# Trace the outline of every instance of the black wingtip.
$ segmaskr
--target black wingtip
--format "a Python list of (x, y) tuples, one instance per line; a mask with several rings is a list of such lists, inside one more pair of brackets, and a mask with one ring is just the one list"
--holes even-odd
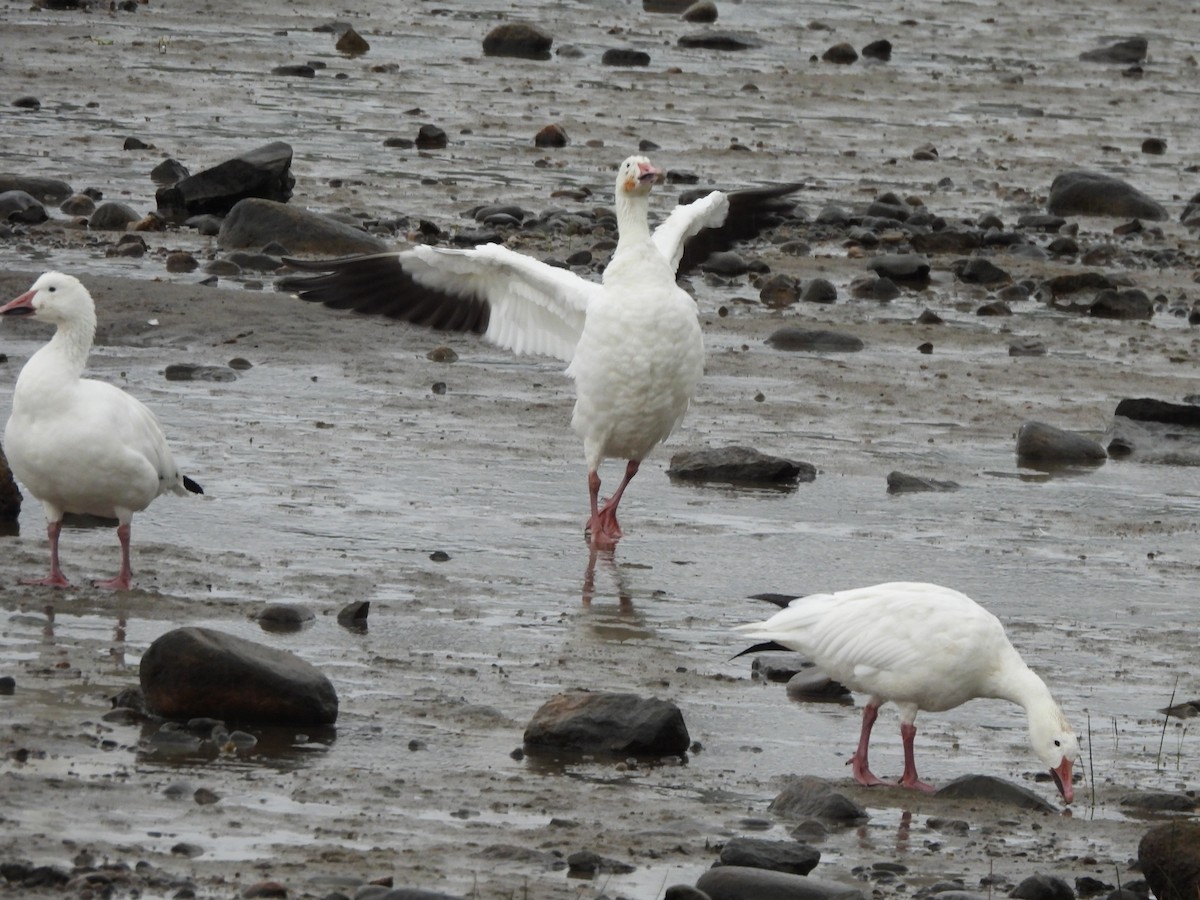
[(749, 599), (762, 600), (772, 603), (781, 608), (786, 608), (793, 600), (798, 599), (798, 595), (794, 595), (769, 592), (750, 595)]
[(183, 483), (185, 488), (189, 491), (195, 494), (203, 495), (204, 491), (201, 485), (189, 477), (187, 476), (183, 476)]
[(742, 651), (730, 658), (732, 660), (748, 654), (762, 652), (775, 651), (790, 652), (788, 648), (774, 641), (765, 641), (754, 645)]

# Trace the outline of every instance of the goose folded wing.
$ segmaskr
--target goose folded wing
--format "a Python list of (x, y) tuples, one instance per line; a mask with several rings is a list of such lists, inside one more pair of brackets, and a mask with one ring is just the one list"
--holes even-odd
[(279, 282), (280, 289), (295, 292), (302, 299), (365, 314), (386, 316), (437, 329), (481, 334), (487, 341), (517, 353), (545, 354), (570, 362), (581, 333), (587, 306), (603, 288), (572, 273), (493, 243), (470, 249), (450, 249), (421, 245), (406, 250), (327, 260), (284, 260), (295, 269), (323, 274), (286, 277)]
[(800, 188), (800, 183), (788, 184), (729, 192), (713, 191), (681, 204), (654, 230), (653, 242), (680, 275), (695, 269), (712, 253), (728, 249), (738, 242), (755, 237), (770, 227), (778, 224), (795, 205), (787, 196)]

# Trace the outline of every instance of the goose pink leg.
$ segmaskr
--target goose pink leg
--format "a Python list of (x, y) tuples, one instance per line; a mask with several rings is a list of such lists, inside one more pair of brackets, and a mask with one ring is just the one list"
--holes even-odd
[(586, 528), (592, 546), (601, 550), (612, 550), (623, 534), (617, 519), (617, 509), (626, 487), (638, 471), (641, 463), (637, 460), (628, 460), (624, 477), (615, 492), (601, 507), (599, 503), (600, 478), (597, 471), (590, 471), (588, 477), (591, 512)]
[(94, 586), (101, 589), (118, 590), (130, 590), (132, 573), (130, 559), (130, 546), (131, 528), (129, 524), (120, 524), (117, 529), (117, 533), (121, 548), (121, 567), (118, 575), (111, 579), (93, 581)]
[(905, 764), (903, 773), (899, 782), (900, 786), (927, 792), (932, 792), (936, 789), (931, 785), (920, 780), (918, 776), (915, 763), (914, 742), (916, 731), (915, 723), (901, 723), (901, 732)]
[(861, 784), (868, 787), (892, 784), (875, 776), (870, 770), (868, 760), (868, 747), (873, 726), (876, 720), (881, 703), (872, 701), (867, 703), (864, 708), (862, 725), (859, 742), (855, 752), (847, 762), (852, 768), (853, 777)]
[(50, 573), (43, 579), (22, 579), (21, 584), (58, 587), (69, 587), (70, 583), (62, 572), (59, 561), (59, 540), (62, 524), (60, 520), (47, 523), (47, 531), (50, 547), (50, 556), (51, 564)]

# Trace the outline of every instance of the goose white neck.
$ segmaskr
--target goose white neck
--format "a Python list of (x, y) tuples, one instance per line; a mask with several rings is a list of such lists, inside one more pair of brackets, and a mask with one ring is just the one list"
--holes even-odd
[(648, 220), (649, 192), (630, 192), (618, 190), (615, 202), (618, 227), (618, 249), (623, 245), (648, 241), (650, 237), (650, 232)]
[(68, 320), (60, 321), (53, 336), (46, 346), (34, 356), (53, 357), (65, 376), (77, 378), (84, 370), (94, 339), (97, 321), (94, 311), (89, 309)]

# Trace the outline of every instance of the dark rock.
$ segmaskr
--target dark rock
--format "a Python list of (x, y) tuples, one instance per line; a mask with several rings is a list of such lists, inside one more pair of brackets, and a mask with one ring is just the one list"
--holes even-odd
[(839, 64), (852, 64), (858, 60), (858, 53), (852, 45), (846, 42), (842, 42), (832, 46), (825, 50), (821, 57), (823, 61)]
[(867, 267), (881, 277), (887, 277), (894, 282), (923, 285), (928, 283), (931, 268), (927, 259), (919, 254), (884, 254), (871, 258), (867, 263)]
[(1071, 887), (1060, 877), (1036, 874), (1023, 879), (1012, 891), (1009, 896), (1018, 900), (1075, 900), (1075, 894)]
[(4, 221), (25, 224), (40, 224), (49, 218), (44, 206), (38, 199), (28, 192), (19, 190), (11, 190), (0, 193), (0, 221)]
[(759, 294), (760, 301), (766, 306), (773, 309), (781, 309), (796, 303), (800, 296), (800, 285), (797, 279), (790, 275), (780, 273), (771, 276), (762, 283)]
[(705, 871), (697, 881), (696, 886), (713, 900), (864, 900), (864, 894), (859, 890), (834, 882), (781, 872), (738, 866), (722, 866)]
[(448, 144), (448, 138), (445, 131), (438, 126), (431, 124), (423, 124), (419, 128), (414, 144), (418, 149), (429, 150), (444, 149)]
[(191, 216), (206, 214), (228, 215), (240, 201), (253, 198), (284, 203), (291, 198), (294, 179), (291, 173), (292, 147), (285, 142), (277, 141), (262, 146), (158, 190), (155, 195), (159, 213), (167, 221), (180, 222)]
[(167, 381), (198, 381), (218, 383), (231, 382), (238, 380), (235, 372), (227, 367), (179, 363), (168, 365), (163, 372)]
[(690, 885), (685, 885), (681, 884), (668, 886), (663, 896), (665, 900), (711, 900), (709, 895)]
[(976, 310), (976, 315), (981, 316), (1012, 316), (1012, 309), (1005, 302), (998, 300), (994, 300), (983, 304)]
[(1040, 340), (1033, 338), (1017, 338), (1009, 345), (1008, 352), (1010, 356), (1042, 356), (1046, 355), (1047, 351), (1046, 345)]
[(369, 44), (353, 27), (349, 27), (340, 35), (335, 44), (336, 51), (350, 56), (357, 56), (367, 53), (370, 48)]
[(737, 837), (728, 841), (722, 848), (716, 866), (741, 866), (805, 876), (816, 866), (820, 859), (819, 851), (805, 844), (793, 841), (782, 841), (743, 837)]
[(88, 218), (95, 212), (96, 204), (94, 200), (86, 194), (78, 193), (69, 197), (60, 204), (59, 211), (67, 215)]
[(970, 284), (993, 285), (1002, 283), (1006, 284), (1012, 281), (1011, 275), (984, 257), (971, 257), (957, 272), (957, 277), (962, 281)]
[(678, 45), (685, 48), (708, 49), (734, 52), (758, 48), (762, 46), (762, 41), (754, 37), (719, 31), (708, 31), (697, 34), (681, 36), (678, 40)]
[(1163, 791), (1140, 791), (1125, 795), (1121, 801), (1121, 806), (1151, 812), (1189, 812), (1197, 808), (1200, 803), (1197, 799), (1187, 794)]
[(549, 60), (553, 38), (543, 30), (534, 25), (523, 23), (506, 23), (493, 28), (483, 40), (483, 49), (486, 56), (513, 57), (534, 60)]
[(1158, 138), (1146, 138), (1141, 145), (1141, 150), (1144, 154), (1151, 155), (1161, 155), (1165, 154), (1167, 148), (1167, 144), (1165, 140)]
[(882, 61), (890, 61), (891, 56), (893, 49), (892, 43), (886, 39), (879, 39), (871, 42), (862, 48), (861, 54), (864, 58)]
[(749, 265), (743, 257), (735, 251), (730, 250), (711, 253), (700, 266), (701, 270), (707, 272), (728, 277), (732, 277), (744, 274), (749, 270)]
[(1027, 421), (1020, 426), (1017, 437), (1017, 454), (1021, 461), (1071, 465), (1076, 464), (1095, 465), (1107, 460), (1107, 453), (1100, 443), (1087, 437), (1036, 421)]
[(603, 53), (601, 60), (602, 64), (617, 67), (642, 67), (649, 66), (651, 59), (650, 54), (643, 51), (624, 48), (610, 48)]
[(887, 492), (891, 494), (936, 491), (951, 491), (958, 490), (960, 486), (954, 481), (942, 481), (910, 475), (893, 470), (887, 477)]
[(247, 199), (238, 203), (225, 219), (218, 234), (217, 245), (221, 250), (258, 249), (274, 241), (284, 245), (290, 253), (326, 256), (378, 252), (387, 248), (384, 241), (348, 224), (303, 209), (264, 199)]
[(763, 652), (755, 655), (751, 664), (751, 679), (762, 679), (768, 681), (785, 683), (803, 670), (812, 668), (813, 664), (802, 655), (798, 653), (789, 651)]
[(917, 233), (912, 236), (909, 242), (915, 252), (923, 254), (954, 253), (967, 253), (978, 249), (982, 244), (982, 235), (979, 231), (954, 228), (947, 228), (938, 231)]
[(650, 13), (681, 15), (691, 5), (694, 0), (643, 0), (643, 10)]
[(1088, 312), (1091, 317), (1122, 320), (1148, 320), (1154, 317), (1154, 302), (1141, 290), (1131, 288), (1118, 291), (1110, 289), (1103, 290), (1097, 294), (1093, 302), (1088, 308)]
[(1109, 278), (1102, 273), (1090, 271), (1071, 273), (1053, 277), (1046, 282), (1045, 287), (1054, 299), (1087, 290), (1100, 290), (1115, 287)]
[(900, 289), (889, 278), (882, 278), (872, 275), (866, 275), (855, 279), (849, 286), (851, 294), (858, 298), (875, 300), (881, 302), (888, 302), (900, 296)]
[(682, 12), (682, 20), (695, 24), (710, 24), (718, 20), (718, 10), (714, 0), (696, 0)]
[(172, 158), (167, 158), (153, 168), (150, 173), (151, 179), (155, 184), (164, 187), (172, 186), (190, 175), (189, 171), (182, 163)]
[(287, 889), (283, 884), (275, 881), (262, 881), (247, 886), (241, 893), (241, 897), (250, 900), (254, 898), (287, 898), (288, 894)]
[(1135, 37), (1114, 43), (1106, 47), (1087, 51), (1080, 54), (1080, 59), (1084, 61), (1127, 65), (1140, 63), (1145, 59), (1148, 48), (1148, 41), (1142, 37)]
[(1085, 171), (1069, 171), (1056, 176), (1051, 185), (1046, 208), (1050, 213), (1063, 216), (1076, 215), (1103, 216), (1144, 219), (1154, 221), (1163, 221), (1169, 216), (1163, 206), (1126, 182), (1110, 175)]
[(787, 681), (786, 694), (790, 700), (804, 702), (843, 702), (851, 697), (851, 692), (842, 684), (815, 668), (810, 668), (796, 674)]
[(568, 142), (568, 138), (566, 133), (562, 126), (555, 124), (551, 124), (546, 126), (539, 130), (534, 139), (535, 146), (540, 147), (560, 148), (566, 146)]
[(0, 676), (0, 695), (7, 696), (12, 696), (15, 692), (16, 683), (14, 676)]
[(799, 299), (803, 302), (830, 304), (837, 302), (837, 290), (833, 283), (823, 278), (815, 278), (805, 283)]
[(574, 752), (642, 756), (682, 755), (691, 743), (681, 712), (674, 703), (653, 698), (643, 698), (636, 695), (606, 692), (570, 691), (555, 695), (536, 712), (523, 733), (526, 752), (565, 750)]
[(575, 877), (590, 877), (601, 873), (614, 874), (625, 874), (635, 871), (635, 866), (613, 859), (602, 857), (593, 851), (587, 850), (582, 850), (570, 854), (567, 858), (568, 870), (568, 875)]
[(1037, 794), (1019, 785), (987, 775), (966, 775), (947, 783), (935, 792), (935, 796), (951, 799), (982, 800), (1029, 810), (1053, 812), (1057, 812), (1056, 807)]
[(834, 790), (828, 782), (812, 776), (804, 776), (789, 783), (771, 802), (769, 810), (781, 818), (795, 820), (814, 818), (827, 822), (845, 825), (858, 824), (870, 818), (865, 809), (843, 794)]
[(816, 469), (810, 464), (768, 455), (749, 447), (731, 446), (729, 447), (678, 452), (672, 456), (667, 474), (672, 479), (695, 481), (712, 481), (740, 484), (773, 484), (815, 481)]
[(113, 201), (108, 201), (99, 205), (89, 219), (88, 225), (91, 230), (116, 231), (124, 231), (130, 225), (138, 221), (141, 216), (127, 204)]
[(26, 95), (17, 98), (12, 102), (12, 106), (21, 109), (25, 109), (35, 111), (41, 109), (41, 101), (35, 96)]
[(1155, 422), (1192, 428), (1200, 428), (1200, 405), (1172, 403), (1151, 398), (1125, 398), (1117, 404), (1114, 415), (1138, 421)]
[(1200, 822), (1177, 820), (1154, 826), (1142, 837), (1138, 847), (1138, 861), (1143, 874), (1157, 900), (1195, 900), (1200, 894)]
[(778, 350), (787, 351), (832, 352), (857, 352), (863, 350), (865, 345), (861, 339), (855, 336), (827, 330), (811, 330), (788, 326), (777, 330), (764, 342)]
[(311, 624), (315, 621), (315, 615), (312, 610), (302, 605), (285, 603), (270, 603), (257, 616), (260, 627), (269, 632), (282, 633), (296, 632)]
[(337, 621), (340, 626), (355, 631), (365, 631), (367, 627), (370, 602), (363, 600), (353, 602), (343, 607), (337, 615)]
[(276, 66), (271, 69), (271, 74), (287, 77), (315, 78), (316, 74), (316, 70), (313, 66), (306, 64), (285, 64)]
[(43, 203), (60, 202), (75, 192), (69, 184), (61, 180), (37, 176), (27, 176), (10, 173), (0, 173), (0, 193), (11, 191), (23, 191), (33, 196)]
[(186, 251), (177, 251), (168, 254), (165, 263), (166, 270), (171, 273), (185, 273), (193, 271), (199, 267), (199, 263), (192, 254)]
[(320, 671), (294, 654), (210, 629), (190, 627), (171, 630), (154, 641), (143, 656), (140, 665), (140, 683), (149, 709), (158, 715), (176, 719), (209, 716), (231, 722), (304, 726), (332, 725), (337, 719), (338, 699), (332, 684)]

